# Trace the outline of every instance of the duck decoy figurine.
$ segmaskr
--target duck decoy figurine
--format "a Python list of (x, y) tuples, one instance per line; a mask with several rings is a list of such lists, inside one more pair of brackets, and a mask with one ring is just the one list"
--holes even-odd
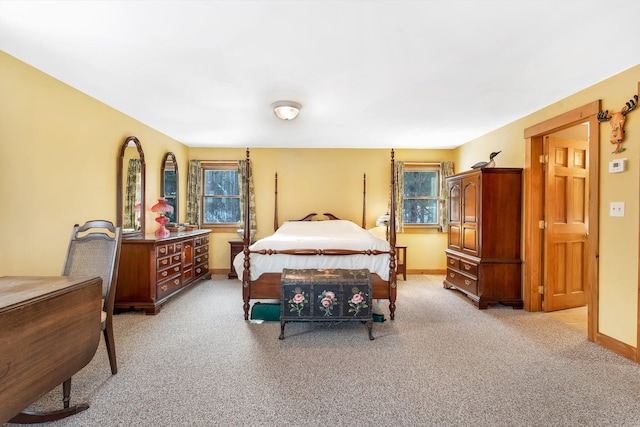
[(490, 168), (495, 167), (495, 162), (494, 158), (502, 151), (497, 151), (499, 152), (492, 152), (489, 157), (489, 161), (485, 161), (479, 162), (471, 166), (472, 169)]

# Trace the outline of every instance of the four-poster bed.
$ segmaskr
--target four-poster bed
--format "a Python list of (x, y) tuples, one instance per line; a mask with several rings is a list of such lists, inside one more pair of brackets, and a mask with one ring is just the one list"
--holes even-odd
[[(262, 299), (280, 300), (282, 268), (367, 268), (371, 271), (373, 300), (384, 299), (389, 300), (390, 319), (395, 318), (396, 285), (396, 257), (395, 246), (396, 240), (395, 219), (394, 214), (390, 216), (388, 241), (377, 238), (366, 230), (366, 174), (364, 178), (362, 228), (350, 221), (343, 220), (330, 213), (323, 213), (328, 221), (312, 221), (317, 213), (311, 213), (300, 219), (286, 222), (278, 227), (277, 174), (275, 174), (275, 185), (274, 234), (250, 244), (250, 221), (244, 220), (243, 252), (237, 255), (234, 261), (235, 270), (242, 273), (244, 319), (249, 320), (250, 301)], [(249, 218), (250, 212), (249, 202), (250, 154), (247, 148), (246, 155), (246, 172), (244, 182), (244, 219)], [(391, 212), (395, 212), (395, 169), (394, 150), (391, 154)]]

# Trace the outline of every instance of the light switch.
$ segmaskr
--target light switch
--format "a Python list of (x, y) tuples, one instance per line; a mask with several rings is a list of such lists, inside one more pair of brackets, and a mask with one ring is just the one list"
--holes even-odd
[(610, 205), (610, 216), (615, 217), (624, 217), (625, 206), (625, 202), (611, 202)]

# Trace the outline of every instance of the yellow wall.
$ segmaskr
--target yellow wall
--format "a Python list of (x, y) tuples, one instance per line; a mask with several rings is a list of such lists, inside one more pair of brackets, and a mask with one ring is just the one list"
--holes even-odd
[[(256, 197), (256, 213), (258, 224), (256, 237), (260, 238), (273, 233), (275, 194), (275, 173), (278, 173), (278, 214), (279, 224), (286, 220), (300, 218), (312, 212), (321, 214), (328, 212), (361, 225), (363, 205), (363, 175), (366, 174), (366, 228), (375, 227), (376, 218), (387, 211), (389, 196), (390, 168), (390, 150), (342, 149), (252, 149), (250, 153)], [(407, 264), (410, 271), (443, 271), (445, 263), (446, 234), (433, 231), (419, 234), (399, 234), (396, 242), (410, 245), (407, 254)], [(230, 260), (228, 240), (240, 238), (236, 233), (217, 233), (212, 236), (213, 265), (216, 269), (221, 267), (228, 268)], [(191, 159), (210, 160), (237, 160), (245, 158), (245, 149), (192, 148), (190, 152)], [(432, 161), (449, 160), (453, 154), (451, 150), (396, 150), (395, 155), (396, 160), (407, 161)]]
[[(75, 223), (97, 218), (116, 220), (116, 163), (121, 143), (129, 135), (137, 135), (143, 146), (147, 168), (146, 208), (147, 212), (146, 229), (153, 232), (157, 226), (149, 210), (159, 195), (161, 161), (167, 150), (175, 153), (179, 164), (181, 193), (185, 195), (188, 159), (244, 159), (244, 149), (191, 149), (143, 124), (19, 61), (0, 51), (0, 142), (3, 154), (0, 183), (5, 203), (0, 219), (3, 229), (0, 251), (0, 275), (37, 275), (60, 274), (71, 227)], [(273, 217), (273, 173), (279, 173), (280, 221), (314, 211), (320, 213), (327, 211), (359, 221), (361, 214), (360, 198), (362, 190), (361, 174), (367, 173), (367, 223), (372, 227), (376, 217), (387, 208), (389, 154), (387, 150), (254, 149), (252, 153), (258, 207), (259, 237), (271, 232)], [(614, 156), (607, 137), (611, 125), (601, 124), (600, 227), (599, 268), (600, 332), (630, 345), (636, 346), (639, 226), (638, 221), (640, 114), (640, 110), (629, 113), (627, 123), (626, 152)], [(640, 65), (632, 68), (453, 150), (397, 150), (397, 160), (454, 160), (456, 172), (467, 170), (474, 162), (485, 159), (491, 151), (503, 150), (496, 160), (499, 166), (520, 167), (524, 165), (524, 129), (597, 99), (602, 99), (604, 108), (616, 112), (637, 92), (640, 79)], [(424, 234), (401, 234), (397, 242), (409, 244), (409, 270), (444, 269), (445, 234), (432, 232)], [(214, 270), (229, 266), (228, 240), (237, 237), (234, 233), (215, 234), (212, 245)], [(606, 164), (614, 158), (628, 158), (628, 172), (609, 175)], [(626, 201), (626, 217), (609, 218), (608, 207), (611, 201)], [(183, 195), (180, 205), (180, 219), (184, 222), (186, 205)]]
[[(2, 166), (0, 170), (0, 183), (4, 204), (0, 218), (3, 228), (0, 249), (0, 275), (60, 275), (72, 226), (93, 219), (116, 220), (116, 167), (121, 145), (127, 136), (134, 135), (140, 139), (144, 150), (147, 168), (147, 213), (159, 193), (159, 176), (162, 157), (166, 151), (174, 151), (179, 161), (183, 159), (185, 169), (189, 150), (182, 144), (156, 131), (0, 51), (0, 143), (2, 147)], [(153, 230), (155, 226), (152, 215), (147, 214), (146, 228)]]
[[(610, 123), (601, 123), (600, 176), (599, 184), (600, 196), (599, 287), (599, 332), (635, 347), (637, 334), (639, 206), (638, 202), (640, 171), (638, 163), (640, 152), (640, 109), (629, 113), (625, 127), (626, 134), (623, 153), (612, 155), (613, 147), (609, 142)], [(632, 68), (488, 134), (471, 141), (457, 149), (455, 159), (457, 172), (488, 156), (488, 152), (503, 150), (496, 159), (499, 167), (524, 167), (524, 129), (596, 100), (602, 99), (602, 108), (616, 113), (637, 93), (640, 80), (640, 64)], [(628, 158), (628, 169), (625, 173), (608, 174), (608, 162), (621, 158)], [(609, 217), (609, 202), (625, 202), (626, 213), (624, 218)]]

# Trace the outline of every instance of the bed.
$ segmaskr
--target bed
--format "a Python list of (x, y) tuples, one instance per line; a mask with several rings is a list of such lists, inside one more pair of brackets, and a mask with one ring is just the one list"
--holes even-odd
[[(341, 268), (354, 269), (367, 268), (371, 272), (373, 300), (389, 300), (390, 319), (394, 320), (396, 304), (396, 262), (395, 243), (396, 239), (394, 215), (390, 215), (389, 234), (388, 240), (381, 239), (366, 231), (366, 174), (364, 178), (362, 227), (349, 220), (344, 220), (330, 213), (325, 213), (322, 219), (315, 213), (311, 213), (300, 219), (287, 221), (278, 227), (277, 208), (277, 173), (276, 175), (276, 200), (274, 216), (274, 234), (250, 244), (249, 239), (250, 233), (248, 221), (244, 223), (244, 250), (234, 258), (233, 264), (237, 272), (242, 272), (243, 299), (244, 319), (249, 320), (250, 300), (280, 300), (281, 276), (283, 268), (303, 269), (308, 268)], [(391, 155), (391, 212), (395, 212), (394, 189), (395, 166), (393, 149)], [(249, 196), (249, 175), (250, 155), (247, 149), (247, 172), (245, 176), (245, 198)], [(245, 218), (249, 218), (249, 200), (244, 200)]]

